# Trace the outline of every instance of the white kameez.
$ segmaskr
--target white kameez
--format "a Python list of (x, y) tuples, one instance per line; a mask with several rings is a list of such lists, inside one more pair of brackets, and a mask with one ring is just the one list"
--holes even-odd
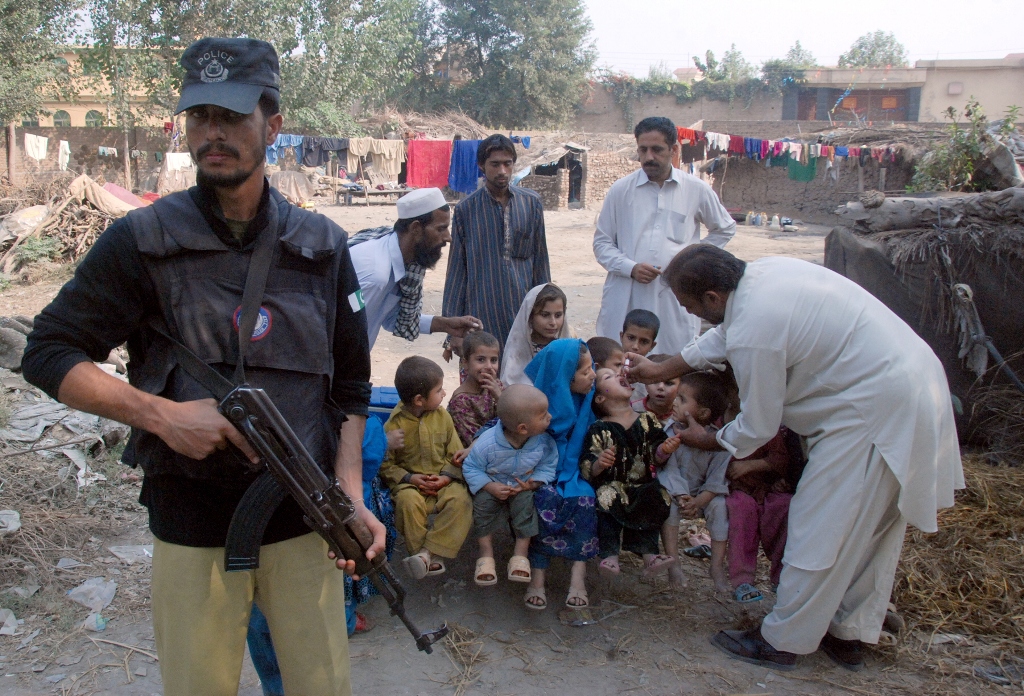
[[(884, 501), (874, 500), (864, 469), (872, 460), (883, 461), (898, 485), (892, 491), (902, 520), (926, 532), (937, 531), (936, 510), (953, 505), (953, 491), (964, 486), (950, 394), (943, 367), (927, 344), (877, 299), (851, 281), (827, 269), (802, 261), (784, 258), (767, 258), (749, 263), (737, 289), (729, 296), (723, 323), (686, 347), (681, 354), (688, 364), (700, 370), (727, 359), (735, 369), (741, 400), (741, 414), (717, 433), (719, 443), (737, 458), (747, 457), (773, 437), (781, 424), (808, 438), (809, 460), (791, 503), (784, 563), (802, 571), (828, 571), (825, 576), (837, 574), (843, 567), (865, 563), (887, 569), (889, 589), (900, 547), (884, 535), (875, 537), (864, 512)], [(852, 586), (828, 593), (804, 592), (789, 604), (814, 604), (809, 609), (785, 608), (795, 625), (776, 632), (816, 643), (821, 616), (838, 617), (837, 602)], [(858, 548), (863, 557), (836, 559), (841, 549), (847, 555), (853, 534), (867, 534), (874, 542)], [(877, 639), (877, 628), (839, 630), (841, 638)], [(886, 597), (859, 598), (857, 603), (888, 601), (888, 590), (880, 585), (875, 590)], [(778, 649), (807, 652), (787, 640), (774, 645)], [(764, 626), (780, 625), (782, 619), (773, 612)], [(816, 615), (820, 621), (804, 624), (802, 617)], [(780, 608), (789, 589), (780, 587)]]
[[(647, 263), (664, 269), (680, 250), (694, 243), (708, 243), (722, 248), (734, 236), (736, 224), (709, 185), (696, 177), (673, 167), (671, 178), (660, 187), (649, 179), (642, 169), (616, 181), (608, 191), (598, 220), (593, 243), (596, 259), (607, 271), (596, 329), (598, 335), (618, 340), (626, 314), (633, 309), (646, 309), (656, 314), (661, 322), (656, 351), (660, 353), (677, 353), (700, 332), (700, 319), (690, 315), (680, 306), (669, 287), (658, 278), (648, 284), (638, 283), (629, 276), (636, 263)], [(702, 241), (699, 227), (703, 223), (709, 231)]]

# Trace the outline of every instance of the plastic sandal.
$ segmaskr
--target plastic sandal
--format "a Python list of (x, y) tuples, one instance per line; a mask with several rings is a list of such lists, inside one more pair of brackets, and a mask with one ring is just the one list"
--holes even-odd
[(599, 572), (602, 576), (611, 578), (619, 575), (621, 571), (620, 565), (617, 561), (610, 558), (605, 558), (600, 561), (599, 566)]
[[(532, 580), (532, 570), (528, 558), (524, 556), (512, 556), (508, 562), (507, 571), (507, 579), (512, 582), (527, 583)], [(525, 575), (518, 575), (514, 573), (525, 573)]]
[(474, 574), (474, 583), (479, 586), (494, 586), (497, 582), (497, 578), (495, 562), (493, 557), (482, 557), (477, 559)]
[(700, 545), (685, 549), (683, 552), (687, 557), (702, 559), (710, 559), (712, 555), (710, 545)]
[(659, 554), (652, 558), (650, 563), (645, 566), (641, 574), (645, 577), (649, 577), (655, 575), (661, 570), (666, 569), (676, 561), (676, 557)]
[[(589, 599), (585, 590), (579, 590), (573, 589), (571, 585), (565, 602), (565, 606), (570, 609), (577, 610), (581, 610), (589, 607)], [(579, 601), (579, 603), (572, 603), (574, 599)]]
[[(443, 574), (447, 571), (444, 562), (439, 558), (432, 555), (431, 556), (426, 574), (428, 576), (434, 576)], [(430, 568), (435, 565), (439, 568)]]
[[(546, 595), (546, 591), (544, 587), (536, 588), (528, 587), (524, 596), (524, 605), (529, 609), (538, 611), (546, 609), (547, 605)], [(531, 602), (530, 599), (539, 599), (540, 601), (536, 603)]]
[(756, 602), (763, 600), (763, 594), (755, 587), (748, 583), (743, 583), (736, 588), (733, 594), (735, 601), (742, 604)]
[(429, 560), (422, 555), (415, 554), (403, 559), (403, 565), (412, 578), (416, 580), (420, 580), (427, 576), (429, 568)]

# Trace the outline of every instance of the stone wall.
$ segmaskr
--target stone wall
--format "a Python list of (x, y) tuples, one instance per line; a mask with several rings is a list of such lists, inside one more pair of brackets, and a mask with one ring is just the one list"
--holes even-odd
[[(742, 158), (730, 158), (726, 169), (718, 168), (714, 174), (713, 187), (729, 210), (765, 212), (771, 215), (778, 214), (811, 223), (830, 225), (837, 223), (833, 210), (858, 196), (859, 175), (857, 162), (853, 159), (835, 159), (838, 166), (838, 178), (834, 180), (826, 167), (826, 160), (819, 157), (816, 180), (807, 183), (789, 180), (785, 167), (767, 168), (764, 163)], [(913, 175), (913, 166), (898, 157), (897, 162), (886, 165), (885, 192), (901, 193)], [(879, 164), (872, 159), (863, 168), (864, 190), (878, 189), (880, 185)]]
[(581, 194), (581, 202), (585, 208), (599, 210), (608, 190), (615, 181), (635, 171), (640, 165), (638, 161), (613, 153), (591, 151), (583, 154), (583, 180)]
[[(59, 174), (58, 153), (60, 139), (68, 141), (72, 150), (67, 172), (74, 174), (87, 174), (100, 183), (113, 182), (124, 187), (124, 133), (116, 128), (77, 127), (61, 128), (38, 127), (26, 128), (18, 127), (15, 142), (17, 157), (15, 169), (17, 181), (21, 186), (34, 181), (46, 181)], [(160, 169), (153, 153), (168, 151), (170, 138), (160, 129), (137, 128), (130, 132), (128, 138), (131, 147), (145, 153), (144, 157), (132, 159), (133, 179), (131, 188), (136, 189), (153, 170)], [(26, 132), (48, 138), (46, 158), (38, 161), (26, 155), (24, 149), (24, 137)], [(7, 138), (0, 135), (0, 176), (7, 176)], [(99, 156), (99, 146), (117, 148), (118, 156)]]
[(527, 176), (520, 182), (520, 186), (531, 189), (539, 193), (545, 211), (568, 210), (569, 183), (568, 170), (560, 168), (555, 175), (548, 176), (531, 174)]

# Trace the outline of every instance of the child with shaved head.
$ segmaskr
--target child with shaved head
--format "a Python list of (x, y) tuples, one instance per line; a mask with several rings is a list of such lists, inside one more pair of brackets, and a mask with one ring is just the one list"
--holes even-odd
[(557, 444), (546, 431), (551, 420), (547, 398), (540, 390), (528, 385), (515, 384), (505, 388), (498, 400), (497, 413), (500, 424), (481, 432), (463, 464), (463, 476), (473, 496), (474, 524), (480, 550), (473, 581), (480, 586), (495, 585), (497, 580), (492, 541), (493, 533), (511, 523), (516, 539), (514, 554), (508, 563), (506, 576), (509, 581), (528, 583), (533, 576), (527, 554), (531, 538), (538, 533), (538, 518), (533, 502), (533, 492), (543, 484), (554, 481), (558, 459)]

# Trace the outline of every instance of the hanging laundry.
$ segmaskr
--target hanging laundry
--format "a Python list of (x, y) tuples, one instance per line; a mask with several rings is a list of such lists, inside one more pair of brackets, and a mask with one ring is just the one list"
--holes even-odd
[(452, 141), (444, 140), (409, 140), (407, 147), (407, 175), (406, 182), (407, 186), (423, 188), (430, 187), (442, 188), (448, 185), (448, 180), (452, 154)]
[(330, 159), (330, 152), (337, 152), (340, 159), (343, 151), (347, 164), (347, 152), (349, 144), (349, 138), (337, 138), (304, 136), (302, 142), (302, 154), (301, 163), (308, 167), (317, 167), (325, 165)]
[(835, 155), (841, 157), (846, 157), (850, 156), (850, 148), (846, 147), (840, 147), (836, 146), (835, 149)]
[(166, 154), (168, 172), (169, 171), (189, 170), (193, 168), (193, 162), (190, 153), (169, 153)]
[(100, 146), (98, 148), (98, 154), (101, 156), (117, 157), (118, 153), (117, 148)]
[(61, 171), (67, 171), (71, 153), (69, 142), (65, 140), (61, 140), (59, 143), (58, 154), (58, 166)]
[(389, 181), (397, 182), (403, 163), (406, 159), (406, 148), (405, 141), (399, 140), (373, 139), (371, 144), (370, 157), (375, 171), (386, 176)]
[(24, 134), (24, 147), (26, 155), (37, 161), (41, 161), (46, 158), (46, 154), (48, 143), (48, 138), (27, 133)]
[(522, 144), (525, 149), (530, 149), (531, 136), (516, 136), (510, 134), (510, 139), (513, 143)]
[(157, 151), (153, 153), (155, 161), (158, 163), (162, 162), (164, 158), (164, 153), (160, 151)]
[(804, 164), (795, 159), (790, 159), (788, 165), (788, 178), (793, 181), (806, 182), (814, 181), (816, 174), (817, 157), (809, 157), (807, 163)]
[(744, 137), (743, 140), (744, 153), (749, 159), (760, 160), (761, 158), (762, 140), (748, 137)]
[(304, 136), (292, 134), (279, 134), (273, 144), (267, 147), (267, 163), (276, 165), (280, 157), (283, 153), (284, 148), (289, 147), (293, 147), (295, 151), (296, 162), (302, 162), (302, 145)]
[(346, 170), (350, 175), (354, 174), (359, 170), (360, 158), (369, 155), (373, 138), (350, 138)]
[(477, 151), (481, 140), (459, 140), (453, 142), (448, 184), (451, 189), (462, 193), (469, 194), (476, 190), (480, 172), (477, 162)]
[(741, 155), (745, 154), (744, 137), (737, 135), (729, 135), (729, 139), (728, 154), (734, 154)]

